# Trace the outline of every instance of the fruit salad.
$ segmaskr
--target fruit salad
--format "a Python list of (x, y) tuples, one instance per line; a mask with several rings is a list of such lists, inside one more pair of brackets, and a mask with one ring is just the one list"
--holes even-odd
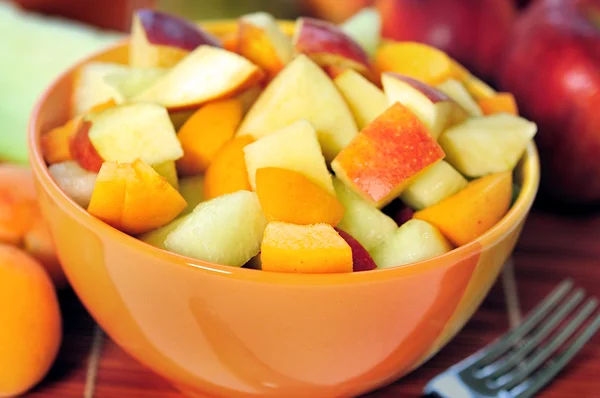
[(515, 196), (514, 170), (537, 131), (536, 125), (520, 116), (511, 93), (497, 93), (446, 54), (422, 43), (381, 41), (378, 14), (366, 9), (340, 26), (310, 18), (299, 18), (295, 24), (280, 24), (268, 13), (256, 13), (239, 17), (235, 28), (219, 37), (195, 23), (145, 8), (134, 14), (128, 64), (90, 62), (79, 68), (74, 79), (70, 121), (45, 133), (40, 142), (52, 176), (65, 193), (96, 218), (151, 245), (181, 255), (217, 264), (286, 273), (345, 273), (395, 267), (436, 257), (478, 238), (505, 216)]

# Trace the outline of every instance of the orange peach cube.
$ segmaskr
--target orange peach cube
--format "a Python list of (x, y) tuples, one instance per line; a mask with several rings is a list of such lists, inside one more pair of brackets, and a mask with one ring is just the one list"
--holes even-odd
[(399, 195), (410, 181), (430, 166), (443, 159), (445, 155), (442, 149), (437, 142), (429, 133), (426, 127), (410, 110), (400, 103), (395, 103), (363, 130), (332, 162), (332, 167), (338, 177), (361, 196), (376, 207), (381, 208)]
[(268, 221), (279, 221), (304, 225), (322, 223), (329, 224), (333, 226), (337, 225), (343, 216), (344, 208), (335, 196), (302, 174), (294, 171), (275, 167), (259, 168), (256, 173), (256, 191), (264, 213)]
[(485, 116), (486, 115), (490, 115), (498, 113), (508, 113), (513, 115), (518, 116), (518, 109), (516, 101), (514, 97), (511, 93), (499, 93), (491, 97), (485, 98), (479, 100), (478, 104)]
[(271, 222), (266, 227), (261, 247), (261, 256), (262, 270), (266, 271), (290, 273), (340, 273), (353, 271), (352, 251), (349, 245), (335, 230), (330, 224), (297, 225), (281, 222)]
[(99, 172), (88, 209), (89, 213), (118, 229), (131, 234), (140, 234), (162, 226), (173, 220), (188, 205), (182, 196), (161, 176), (151, 167), (143, 161), (138, 159), (132, 163), (105, 162)]

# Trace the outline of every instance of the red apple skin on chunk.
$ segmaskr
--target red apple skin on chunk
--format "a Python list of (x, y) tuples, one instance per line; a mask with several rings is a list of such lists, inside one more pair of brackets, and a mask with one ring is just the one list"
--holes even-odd
[(310, 18), (302, 17), (298, 19), (294, 40), (295, 48), (298, 53), (303, 53), (312, 58), (315, 62), (321, 66), (333, 65), (350, 67), (363, 74), (368, 74), (370, 70), (370, 66), (369, 57), (360, 45), (338, 27), (328, 22)]
[(184, 50), (191, 51), (201, 45), (209, 45), (217, 47), (222, 47), (220, 40), (187, 20), (168, 14), (158, 11), (150, 9), (141, 9), (136, 12), (136, 16), (139, 20), (144, 30), (148, 42), (155, 45), (170, 46), (179, 48)]
[(385, 75), (389, 76), (402, 81), (411, 86), (419, 91), (434, 103), (446, 101), (451, 101), (450, 97), (441, 91), (425, 83), (407, 76), (402, 75), (394, 72), (385, 72)]
[(357, 272), (373, 270), (378, 267), (366, 249), (354, 238), (349, 234), (341, 229), (335, 228), (338, 233), (346, 242), (350, 247), (352, 252), (353, 264), (353, 272)]
[(445, 157), (445, 153), (437, 142), (429, 133), (426, 127), (410, 110), (400, 103), (395, 103), (356, 136), (350, 144), (342, 150), (332, 163), (332, 167), (338, 177), (347, 185), (353, 189), (366, 200), (378, 208), (385, 206), (400, 194), (405, 186), (416, 176), (428, 167)]
[(98, 153), (89, 138), (89, 131), (92, 126), (92, 122), (86, 121), (81, 123), (70, 144), (71, 155), (83, 169), (93, 172), (98, 173), (104, 161)]

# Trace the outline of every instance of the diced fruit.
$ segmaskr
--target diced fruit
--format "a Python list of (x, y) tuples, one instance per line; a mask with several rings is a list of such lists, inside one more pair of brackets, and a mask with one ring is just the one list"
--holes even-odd
[(370, 250), (386, 240), (397, 228), (396, 222), (379, 210), (372, 206), (346, 186), (338, 179), (334, 177), (333, 182), (338, 199), (345, 209), (343, 217), (337, 227), (345, 231), (354, 237), (366, 250)]
[(138, 238), (142, 241), (161, 249), (166, 250), (165, 242), (169, 234), (170, 234), (176, 229), (185, 221), (190, 217), (189, 212), (187, 215), (181, 216), (172, 221), (164, 226), (141, 235)]
[(152, 67), (170, 67), (176, 64), (191, 51), (202, 45), (209, 45), (220, 47), (220, 41), (194, 24), (183, 19), (154, 10), (148, 9), (141, 9), (136, 11), (133, 18), (130, 49), (129, 54), (129, 64), (133, 67), (147, 68)]
[(518, 116), (519, 113), (516, 101), (514, 97), (511, 93), (499, 93), (491, 97), (479, 100), (478, 104), (484, 115), (490, 115), (498, 113), (506, 113)]
[(263, 271), (291, 273), (332, 273), (353, 272), (352, 249), (330, 224), (298, 225), (280, 222), (271, 222), (266, 227), (261, 247), (261, 259)]
[(340, 26), (341, 30), (357, 42), (365, 51), (369, 56), (373, 56), (378, 48), (381, 38), (381, 27), (382, 23), (380, 14), (375, 8), (364, 8), (342, 24)]
[(297, 21), (293, 40), (296, 52), (305, 54), (312, 58), (318, 65), (337, 65), (352, 68), (363, 74), (369, 74), (370, 62), (368, 56), (361, 46), (342, 30), (333, 24), (322, 20), (304, 17), (299, 17)]
[(183, 210), (182, 214), (186, 214), (191, 212), (196, 206), (204, 200), (204, 176), (200, 175), (199, 176), (195, 176), (183, 178), (179, 181), (179, 192), (187, 203), (187, 207)]
[(484, 82), (478, 78), (470, 74), (467, 79), (461, 79), (462, 82), (467, 90), (473, 98), (477, 101), (487, 98), (492, 97), (496, 95), (496, 91)]
[(239, 53), (239, 44), (238, 40), (239, 38), (237, 30), (236, 32), (231, 32), (222, 36), (222, 45), (224, 49), (230, 51), (230, 52)]
[(124, 102), (134, 97), (139, 93), (148, 88), (167, 73), (169, 69), (161, 68), (128, 68), (121, 70), (107, 73), (104, 77), (105, 83), (113, 87), (119, 95), (118, 95)]
[(402, 193), (401, 197), (402, 201), (413, 208), (419, 210), (433, 205), (465, 188), (469, 182), (455, 169), (445, 161), (440, 161), (429, 168), (411, 182)]
[(291, 61), (293, 53), (292, 43), (289, 37), (285, 35), (279, 27), (276, 21), (270, 14), (263, 12), (252, 13), (239, 18), (238, 29), (238, 50), (239, 54), (245, 57), (263, 69), (267, 74), (269, 80), (273, 79), (285, 65)]
[(302, 174), (298, 172), (275, 167), (259, 168), (256, 172), (256, 191), (264, 213), (268, 221), (279, 221), (303, 225), (325, 223), (334, 226), (338, 224), (345, 210), (335, 196), (318, 185)]
[(298, 55), (291, 63), (286, 66), (266, 88), (247, 114), (238, 131), (237, 135), (251, 135), (257, 139), (272, 133), (302, 119), (309, 121), (317, 131), (320, 143), (326, 158), (331, 161), (340, 150), (346, 146), (358, 132), (353, 116), (343, 98), (324, 71), (304, 55)]
[(537, 130), (536, 124), (520, 117), (507, 114), (497, 114), (484, 117), (470, 119), (449, 129), (440, 137), (439, 141), (447, 156), (446, 160), (461, 173), (469, 177), (478, 177), (491, 173), (512, 170), (523, 154), (528, 144), (536, 134)]
[(327, 66), (323, 66), (323, 69), (328, 76), (332, 79), (336, 78), (343, 73), (351, 69), (346, 67), (335, 65), (325, 65)]
[(414, 214), (414, 210), (408, 206), (403, 202), (399, 199), (396, 199), (393, 201), (382, 210), (385, 214), (390, 216), (395, 222), (397, 226), (401, 226), (408, 221), (412, 219)]
[(371, 251), (372, 257), (379, 268), (388, 268), (426, 260), (444, 254), (452, 249), (451, 245), (436, 227), (424, 221), (414, 219), (407, 222), (396, 230), (393, 236)]
[(393, 72), (413, 78), (426, 84), (433, 85), (440, 83), (454, 75), (455, 69), (453, 68), (452, 61), (445, 53), (433, 47), (423, 44), (412, 42), (400, 42), (388, 41), (383, 43), (378, 49), (376, 55), (376, 65), (377, 69), (380, 73), (387, 72)]
[(121, 94), (111, 85), (105, 81), (105, 76), (114, 73), (123, 73), (128, 70), (127, 66), (113, 63), (96, 62), (92, 62), (84, 65), (78, 70), (75, 78), (74, 85), (72, 103), (72, 116), (76, 116), (85, 113), (94, 106), (112, 100), (118, 103), (123, 101)]
[(190, 117), (179, 130), (177, 135), (185, 155), (177, 161), (177, 168), (182, 175), (191, 175), (203, 173), (212, 161), (219, 149), (233, 137), (242, 119), (242, 105), (240, 101), (235, 99), (229, 99), (212, 102), (203, 106)]
[(483, 114), (480, 108), (464, 86), (457, 79), (449, 79), (437, 85), (437, 89), (443, 92), (451, 98), (463, 108), (467, 112), (472, 116), (482, 116)]
[(262, 91), (261, 85), (258, 84), (244, 91), (236, 97), (242, 105), (242, 113), (245, 114), (249, 111), (256, 101), (260, 95)]
[(139, 157), (152, 166), (165, 162), (180, 159), (183, 155), (183, 151), (177, 137), (166, 109), (160, 105), (149, 103), (134, 103), (121, 105), (87, 116), (82, 124), (81, 130), (88, 129), (89, 140), (101, 158), (107, 161), (132, 162)]
[(62, 322), (59, 304), (55, 290), (47, 274), (39, 263), (20, 249), (7, 245), (0, 244), (0, 316), (0, 340), (2, 344), (2, 351), (0, 357), (0, 396), (7, 397), (20, 396), (42, 380), (53, 364), (61, 344), (62, 332)]
[(345, 148), (339, 154), (332, 163), (332, 167), (336, 174), (343, 182), (376, 207), (382, 207), (399, 195), (408, 183), (426, 169), (444, 157), (444, 152), (421, 121), (407, 108), (399, 103), (395, 103), (372, 123), (368, 126)]
[(61, 190), (65, 192), (69, 197), (82, 207), (87, 208), (89, 204), (97, 177), (96, 173), (85, 170), (75, 161), (68, 161), (54, 164), (49, 167), (49, 172), (52, 177)]
[(205, 261), (233, 266), (241, 267), (259, 252), (266, 221), (255, 193), (246, 191), (239, 191), (234, 193), (222, 196), (200, 204), (166, 239), (165, 244), (170, 251)]
[(171, 160), (153, 166), (154, 170), (160, 175), (166, 179), (172, 187), (178, 190), (179, 186), (178, 176), (175, 161)]
[(193, 108), (213, 100), (235, 95), (254, 85), (262, 79), (263, 73), (258, 67), (243, 57), (219, 48), (204, 45), (199, 47), (184, 58), (165, 75), (148, 88), (135, 96), (133, 100), (155, 102), (166, 107), (170, 110), (181, 110)]
[(468, 115), (457, 103), (452, 100), (444, 93), (426, 84), (412, 78), (394, 73), (388, 72), (382, 75), (382, 82), (385, 92), (390, 103), (400, 102), (416, 114), (429, 130), (430, 134), (436, 139), (449, 125), (457, 121), (466, 119)]
[(80, 122), (78, 126), (77, 130), (73, 138), (70, 142), (70, 150), (72, 157), (83, 169), (96, 173), (99, 171), (104, 161), (90, 140), (89, 135), (92, 125), (89, 123)]
[(315, 130), (311, 124), (304, 120), (300, 120), (272, 134), (246, 146), (244, 149), (248, 178), (253, 189), (256, 189), (256, 170), (265, 167), (278, 167), (298, 172), (303, 174), (328, 192), (333, 193), (332, 180), (320, 149)]
[(466, 188), (440, 202), (416, 213), (413, 218), (429, 222), (435, 226), (453, 243), (457, 246), (464, 245), (476, 239), (495, 225), (505, 215), (509, 208), (512, 192), (512, 174), (510, 171), (492, 174), (470, 182)]
[(177, 191), (161, 176), (142, 160), (136, 160), (132, 163), (105, 162), (99, 172), (88, 209), (89, 213), (118, 229), (131, 234), (140, 234), (161, 227), (173, 220), (187, 205), (185, 201)]
[(359, 130), (364, 128), (387, 109), (388, 105), (388, 100), (382, 91), (363, 76), (351, 69), (349, 69), (334, 78), (334, 82), (349, 106), (357, 123)]
[(336, 228), (336, 230), (338, 233), (346, 242), (350, 247), (352, 252), (353, 272), (367, 271), (375, 269), (377, 266), (371, 256), (365, 248), (355, 239), (351, 235), (344, 231)]
[(80, 121), (80, 117), (72, 118), (66, 123), (49, 131), (41, 136), (41, 148), (45, 159), (48, 164), (57, 163), (72, 160), (71, 149), (71, 142), (77, 131)]
[(255, 141), (251, 136), (240, 136), (230, 141), (221, 148), (206, 171), (204, 186), (204, 194), (206, 201), (222, 195), (243, 190), (252, 190), (249, 180), (244, 151), (245, 147)]

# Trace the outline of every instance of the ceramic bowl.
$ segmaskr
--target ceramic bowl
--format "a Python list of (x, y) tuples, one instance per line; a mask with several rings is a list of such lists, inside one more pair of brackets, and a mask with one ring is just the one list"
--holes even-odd
[[(352, 396), (369, 391), (398, 379), (417, 367), (437, 352), (459, 331), (482, 302), (514, 247), (535, 197), (539, 180), (538, 154), (534, 145), (530, 144), (514, 175), (523, 187), (515, 204), (500, 222), (477, 240), (434, 259), (400, 267), (357, 273), (330, 275), (302, 275), (280, 274), (213, 264), (162, 251), (123, 233), (94, 218), (62, 192), (50, 177), (40, 149), (40, 136), (51, 128), (65, 122), (68, 118), (75, 66), (55, 81), (41, 98), (31, 117), (29, 135), (30, 157), (44, 216), (49, 223), (59, 256), (71, 285), (87, 309), (111, 338), (132, 356), (190, 396), (257, 397), (314, 397)], [(127, 42), (83, 61), (127, 62)], [(216, 22), (204, 26), (219, 36), (233, 30), (235, 22)]]

